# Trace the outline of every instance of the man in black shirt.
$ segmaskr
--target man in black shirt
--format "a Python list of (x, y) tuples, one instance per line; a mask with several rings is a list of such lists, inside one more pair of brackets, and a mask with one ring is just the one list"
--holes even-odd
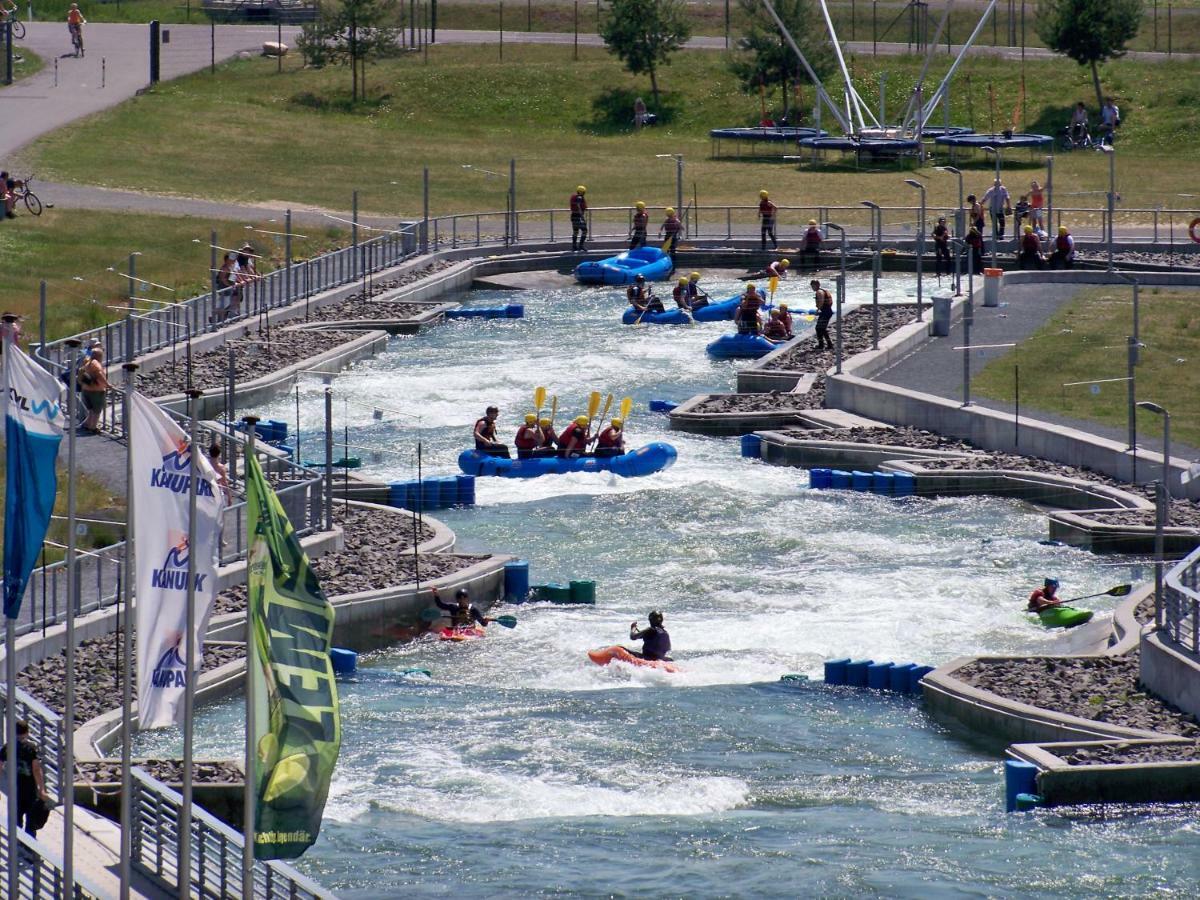
[[(29, 739), (29, 726), (24, 720), (16, 722), (17, 746), (16, 758), (17, 772), (18, 827), (24, 826), (26, 833), (35, 838), (38, 827), (33, 825), (33, 817), (36, 801), (40, 799), (44, 804), (48, 802), (45, 787), (42, 767), (37, 749)], [(6, 744), (0, 751), (0, 785), (7, 785), (6, 768), (8, 757), (8, 748)]]
[(663, 617), (660, 612), (652, 611), (649, 615), (649, 628), (639, 631), (637, 622), (632, 623), (630, 633), (630, 640), (642, 640), (643, 648), (640, 654), (641, 658), (648, 660), (669, 660), (671, 645), (669, 635), (663, 626)]

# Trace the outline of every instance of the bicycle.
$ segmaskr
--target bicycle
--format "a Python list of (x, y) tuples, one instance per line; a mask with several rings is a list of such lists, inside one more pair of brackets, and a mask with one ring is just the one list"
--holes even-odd
[(11, 25), (12, 35), (14, 40), (21, 40), (25, 38), (26, 32), (24, 24), (14, 17), (10, 18), (6, 17), (0, 17), (0, 26), (7, 20)]
[(33, 176), (29, 176), (22, 181), (15, 182), (14, 191), (14, 195), (17, 200), (23, 201), (26, 208), (33, 216), (40, 216), (43, 210), (43, 204), (36, 194), (29, 188), (29, 184), (33, 180)]
[(76, 57), (84, 56), (84, 50), (82, 32), (82, 25), (69, 25), (72, 43)]

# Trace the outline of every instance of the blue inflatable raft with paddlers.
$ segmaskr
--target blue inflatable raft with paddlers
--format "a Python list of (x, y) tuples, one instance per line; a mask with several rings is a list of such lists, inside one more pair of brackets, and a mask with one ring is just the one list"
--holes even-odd
[(637, 477), (649, 475), (669, 468), (677, 459), (677, 451), (672, 445), (662, 442), (653, 442), (635, 450), (617, 456), (599, 457), (591, 456), (514, 459), (490, 456), (475, 449), (462, 451), (458, 461), (461, 470), (468, 475), (516, 478), (531, 478), (551, 474), (562, 474), (574, 472), (610, 472), (623, 477)]
[(625, 325), (642, 324), (680, 325), (690, 324), (692, 320), (691, 316), (684, 310), (678, 307), (660, 312), (646, 311), (641, 311), (630, 305), (623, 314), (621, 321)]
[(647, 281), (663, 280), (670, 275), (673, 265), (670, 256), (657, 247), (644, 246), (598, 261), (586, 261), (579, 264), (574, 271), (575, 278), (583, 284), (623, 285), (632, 284), (638, 275), (643, 275)]
[(780, 346), (759, 335), (751, 334), (727, 334), (708, 344), (706, 350), (709, 356), (719, 359), (748, 358), (760, 358), (775, 350)]

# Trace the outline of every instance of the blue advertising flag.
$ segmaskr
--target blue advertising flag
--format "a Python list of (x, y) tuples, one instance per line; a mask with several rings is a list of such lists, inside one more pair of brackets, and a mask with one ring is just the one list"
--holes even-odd
[(50, 520), (57, 490), (56, 461), (64, 425), (60, 397), (61, 386), (55, 378), (32, 361), (16, 344), (8, 343), (3, 347), (3, 386), (7, 467), (3, 571), (4, 615), (11, 620), (17, 618), (25, 589), (40, 552)]

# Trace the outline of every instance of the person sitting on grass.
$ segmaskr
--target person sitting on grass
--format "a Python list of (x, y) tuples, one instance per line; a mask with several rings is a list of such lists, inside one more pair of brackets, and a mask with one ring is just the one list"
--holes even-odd
[(1030, 595), (1027, 606), (1027, 611), (1036, 613), (1060, 606), (1064, 601), (1057, 597), (1057, 591), (1059, 587), (1059, 581), (1055, 578), (1045, 578), (1043, 588), (1035, 589)]

